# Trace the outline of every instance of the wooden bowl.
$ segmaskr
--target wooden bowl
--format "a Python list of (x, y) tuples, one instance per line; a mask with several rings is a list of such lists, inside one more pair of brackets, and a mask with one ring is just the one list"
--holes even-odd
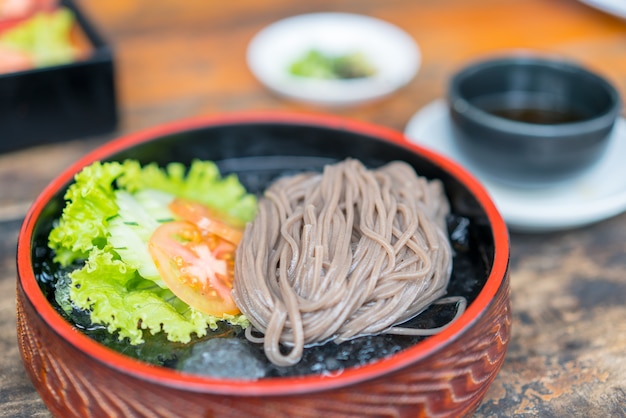
[[(81, 159), (52, 181), (37, 199), (27, 215), (19, 235), (17, 265), (17, 303), (18, 341), (26, 371), (53, 415), (60, 417), (99, 417), (246, 416), (267, 417), (290, 416), (419, 416), (458, 417), (470, 414), (477, 408), (503, 362), (509, 340), (511, 316), (509, 297), (509, 240), (505, 224), (485, 190), (467, 171), (444, 157), (409, 143), (401, 133), (371, 124), (322, 115), (250, 112), (187, 120), (151, 129), (110, 142)], [(147, 364), (114, 351), (89, 338), (61, 316), (45, 295), (45, 264), (50, 261), (42, 256), (52, 224), (62, 210), (64, 193), (77, 171), (95, 161), (135, 158), (144, 163), (155, 161), (160, 164), (175, 161), (188, 163), (195, 158), (215, 160), (224, 173), (235, 171), (250, 191), (261, 192), (270, 180), (284, 172), (315, 168), (352, 156), (374, 167), (394, 159), (411, 163), (422, 176), (442, 179), (455, 217), (467, 223), (465, 238), (455, 247), (456, 255), (466, 253), (463, 262), (455, 261), (449, 293), (469, 291), (467, 310), (445, 330), (396, 353), (359, 367), (347, 368), (339, 373), (243, 380), (205, 377)]]

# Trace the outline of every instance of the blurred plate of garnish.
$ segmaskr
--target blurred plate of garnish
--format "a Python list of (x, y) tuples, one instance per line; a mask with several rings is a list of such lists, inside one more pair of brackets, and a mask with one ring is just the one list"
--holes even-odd
[(409, 83), (418, 71), (421, 59), (419, 47), (411, 36), (396, 26), (376, 18), (348, 13), (313, 13), (286, 18), (268, 26), (255, 35), (248, 46), (247, 57), (248, 66), (257, 79), (271, 90), (287, 98), (319, 105), (341, 106), (354, 105), (374, 100), (388, 95)]
[(290, 73), (294, 75), (307, 78), (328, 79), (354, 79), (374, 76), (377, 70), (363, 53), (358, 51), (335, 55), (327, 54), (316, 49), (311, 49), (289, 66)]

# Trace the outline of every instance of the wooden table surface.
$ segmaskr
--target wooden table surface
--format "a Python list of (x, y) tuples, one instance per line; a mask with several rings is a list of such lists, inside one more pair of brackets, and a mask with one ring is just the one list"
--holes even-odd
[[(50, 416), (23, 371), (15, 336), (15, 245), (21, 220), (27, 208), (43, 187), (72, 161), (115, 136), (176, 119), (219, 112), (255, 109), (284, 109), (300, 111), (330, 112), (403, 130), (411, 116), (424, 105), (444, 95), (447, 78), (464, 62), (484, 55), (514, 49), (527, 49), (559, 54), (580, 61), (609, 78), (626, 98), (626, 22), (573, 0), (320, 0), (313, 2), (274, 0), (218, 2), (198, 0), (79, 0), (78, 4), (115, 48), (120, 117), (119, 130), (107, 135), (28, 149), (0, 155), (0, 385), (0, 416), (45, 417)], [(511, 268), (513, 319), (512, 337), (505, 364), (476, 414), (477, 417), (626, 417), (626, 214), (584, 228), (540, 235), (512, 234)], [(399, 26), (412, 35), (421, 47), (423, 62), (417, 77), (407, 86), (387, 99), (360, 107), (343, 109), (314, 108), (284, 100), (270, 93), (255, 80), (245, 65), (245, 49), (252, 36), (265, 26), (281, 18), (314, 11), (344, 11), (376, 16)]]

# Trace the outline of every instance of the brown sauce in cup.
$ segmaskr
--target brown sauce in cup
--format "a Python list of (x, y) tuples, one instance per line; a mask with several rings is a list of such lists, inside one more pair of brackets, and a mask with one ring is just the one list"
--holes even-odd
[(586, 118), (581, 112), (577, 112), (570, 109), (561, 110), (534, 108), (501, 108), (499, 109), (486, 110), (491, 114), (500, 117), (515, 121), (538, 124), (557, 124), (577, 122)]
[(490, 114), (513, 121), (544, 125), (570, 123), (581, 121), (590, 117), (589, 113), (573, 107), (563, 100), (557, 100), (556, 98), (540, 94), (524, 93), (484, 96), (473, 100), (474, 104), (482, 110)]

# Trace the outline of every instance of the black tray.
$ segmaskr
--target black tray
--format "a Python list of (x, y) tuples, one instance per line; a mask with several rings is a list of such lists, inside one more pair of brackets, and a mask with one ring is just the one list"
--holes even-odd
[(117, 113), (114, 74), (114, 63), (112, 50), (76, 6), (70, 0), (64, 0), (59, 3), (70, 9), (75, 15), (78, 23), (93, 49), (89, 57), (72, 63), (4, 74), (0, 74), (0, 153), (40, 144), (71, 140), (86, 136), (102, 134), (112, 131), (117, 125)]

